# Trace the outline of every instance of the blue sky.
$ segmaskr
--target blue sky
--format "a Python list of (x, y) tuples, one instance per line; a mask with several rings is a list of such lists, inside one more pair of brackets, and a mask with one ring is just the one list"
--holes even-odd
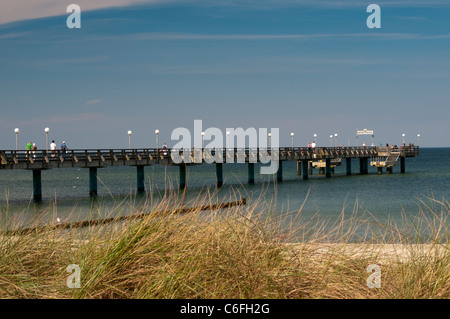
[[(401, 144), (403, 132), (408, 142), (417, 143), (417, 133), (421, 134), (421, 146), (450, 146), (449, 112), (450, 100), (450, 1), (418, 1), (410, 0), (367, 2), (357, 0), (341, 1), (151, 1), (124, 1), (119, 7), (109, 7), (106, 1), (101, 9), (90, 10), (81, 3), (82, 29), (67, 29), (65, 5), (61, 5), (61, 13), (39, 11), (39, 17), (33, 18), (34, 9), (23, 4), (9, 8), (8, 22), (0, 24), (0, 149), (15, 149), (14, 127), (20, 128), (19, 147), (24, 148), (28, 139), (45, 148), (45, 127), (50, 127), (50, 138), (60, 144), (64, 139), (71, 148), (128, 148), (128, 130), (133, 130), (132, 143), (134, 147), (155, 147), (154, 129), (160, 129), (160, 141), (172, 145), (177, 142), (169, 140), (172, 130), (178, 127), (193, 128), (194, 119), (202, 119), (204, 127), (279, 128), (281, 145), (290, 146), (290, 133), (295, 132), (295, 145), (305, 146), (317, 132), (319, 146), (330, 146), (330, 134), (339, 133), (338, 144), (356, 144), (355, 134), (357, 129), (374, 129), (376, 143)], [(381, 29), (368, 29), (366, 8), (372, 2), (381, 6)]]

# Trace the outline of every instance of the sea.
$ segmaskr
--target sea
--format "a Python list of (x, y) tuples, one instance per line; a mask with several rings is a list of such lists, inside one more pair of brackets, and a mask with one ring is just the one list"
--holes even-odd
[[(352, 176), (346, 176), (345, 160), (342, 165), (336, 167), (331, 177), (326, 179), (316, 168), (306, 181), (297, 174), (297, 162), (283, 162), (283, 182), (276, 182), (276, 175), (259, 175), (260, 164), (255, 164), (255, 183), (250, 185), (247, 181), (248, 177), (247, 164), (225, 163), (223, 167), (224, 185), (220, 189), (216, 189), (215, 163), (187, 167), (187, 188), (185, 193), (178, 190), (179, 178), (179, 167), (156, 165), (145, 167), (146, 194), (136, 194), (136, 167), (111, 167), (98, 169), (98, 198), (89, 198), (89, 170), (80, 168), (55, 169), (42, 171), (42, 184), (43, 202), (33, 203), (32, 172), (24, 170), (0, 170), (0, 219), (5, 227), (13, 220), (15, 224), (28, 225), (45, 215), (52, 221), (56, 218), (66, 222), (107, 217), (116, 214), (126, 214), (141, 203), (156, 205), (168, 192), (185, 201), (186, 205), (195, 204), (197, 198), (211, 198), (214, 203), (233, 201), (246, 198), (248, 204), (257, 203), (260, 210), (287, 217), (287, 220), (296, 220), (300, 214), (302, 221), (314, 218), (333, 220), (352, 215), (371, 216), (382, 223), (391, 220), (400, 222), (407, 217), (414, 217), (427, 211), (442, 212), (441, 203), (445, 203), (450, 197), (450, 148), (421, 148), (419, 156), (415, 158), (406, 158), (406, 173), (400, 173), (400, 165), (395, 166), (392, 175), (385, 172), (380, 175), (375, 167), (369, 167), (369, 175), (359, 175), (359, 163), (357, 159), (352, 160)], [(117, 210), (118, 205), (126, 208)]]

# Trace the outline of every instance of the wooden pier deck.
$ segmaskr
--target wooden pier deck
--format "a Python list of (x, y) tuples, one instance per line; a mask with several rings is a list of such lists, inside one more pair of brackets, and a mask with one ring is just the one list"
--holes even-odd
[(299, 147), (282, 147), (275, 149), (258, 149), (243, 148), (209, 150), (205, 149), (193, 149), (173, 150), (182, 155), (185, 160), (183, 163), (177, 163), (171, 154), (172, 149), (165, 150), (156, 148), (138, 149), (93, 149), (83, 150), (79, 149), (67, 150), (65, 154), (58, 150), (54, 154), (45, 150), (35, 151), (26, 151), (6, 150), (0, 151), (0, 169), (20, 169), (33, 171), (33, 181), (34, 199), (39, 202), (42, 198), (41, 185), (41, 171), (50, 169), (67, 168), (88, 168), (90, 172), (90, 194), (97, 196), (97, 169), (114, 166), (137, 166), (137, 188), (139, 192), (145, 191), (144, 182), (144, 167), (152, 165), (167, 165), (180, 167), (180, 188), (186, 187), (186, 166), (199, 165), (211, 163), (211, 156), (215, 158), (217, 181), (217, 186), (223, 186), (223, 163), (248, 163), (248, 183), (254, 183), (254, 164), (260, 162), (265, 163), (264, 159), (269, 155), (273, 161), (278, 161), (277, 180), (281, 182), (282, 178), (283, 161), (297, 161), (297, 175), (303, 175), (303, 179), (308, 179), (313, 162), (324, 162), (325, 177), (331, 177), (332, 166), (345, 159), (347, 170), (347, 175), (351, 175), (351, 167), (352, 159), (360, 159), (360, 174), (367, 174), (369, 159), (373, 160), (383, 157), (389, 157), (391, 152), (395, 151), (396, 156), (400, 160), (401, 172), (405, 173), (405, 158), (419, 156), (419, 147), (408, 147), (392, 150), (385, 147), (362, 147), (319, 147), (315, 148)]

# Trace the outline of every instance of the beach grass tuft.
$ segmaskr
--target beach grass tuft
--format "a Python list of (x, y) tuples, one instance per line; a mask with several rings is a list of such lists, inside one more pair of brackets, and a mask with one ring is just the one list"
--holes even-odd
[[(316, 298), (450, 298), (450, 259), (448, 239), (449, 202), (428, 198), (420, 201), (421, 213), (411, 218), (405, 211), (403, 223), (381, 222), (369, 215), (359, 216), (357, 204), (349, 214), (343, 209), (341, 215), (332, 222), (316, 218), (304, 219), (301, 210), (284, 214), (276, 213), (273, 202), (263, 196), (244, 205), (206, 211), (198, 208), (207, 204), (216, 204), (217, 198), (206, 190), (189, 203), (185, 203), (177, 192), (167, 192), (161, 200), (140, 203), (130, 200), (116, 205), (134, 205), (126, 210), (144, 216), (138, 219), (122, 220), (114, 223), (69, 229), (49, 229), (42, 231), (0, 236), (0, 298), (188, 298), (205, 299), (240, 298), (244, 299), (263, 298), (279, 299)], [(73, 264), (80, 266), (80, 288), (69, 288), (67, 267)], [(380, 288), (370, 288), (367, 281), (371, 273), (367, 270), (369, 265), (377, 265), (381, 271)], [(236, 192), (230, 200), (239, 200), (242, 196)], [(187, 207), (193, 207), (180, 215), (179, 209)], [(124, 209), (116, 207), (113, 211), (118, 214)]]

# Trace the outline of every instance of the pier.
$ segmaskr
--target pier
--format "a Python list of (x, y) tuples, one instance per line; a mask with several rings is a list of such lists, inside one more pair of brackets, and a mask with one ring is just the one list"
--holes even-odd
[[(36, 202), (42, 201), (42, 184), (41, 171), (50, 169), (73, 168), (82, 168), (89, 169), (89, 196), (97, 196), (97, 171), (102, 168), (114, 166), (131, 166), (136, 167), (137, 192), (145, 192), (144, 175), (144, 167), (154, 165), (179, 166), (179, 188), (187, 188), (186, 171), (187, 166), (206, 165), (216, 165), (216, 187), (222, 187), (224, 182), (223, 174), (224, 164), (229, 163), (241, 163), (248, 166), (248, 183), (252, 185), (255, 181), (255, 163), (262, 162), (261, 159), (268, 155), (272, 156), (272, 160), (278, 161), (278, 169), (276, 173), (277, 182), (283, 182), (283, 161), (297, 161), (297, 174), (305, 180), (312, 174), (313, 167), (318, 167), (326, 178), (330, 178), (335, 166), (341, 165), (345, 158), (346, 175), (352, 175), (352, 160), (359, 160), (360, 174), (368, 174), (369, 160), (371, 166), (377, 167), (379, 175), (383, 173), (383, 167), (390, 174), (394, 165), (400, 164), (400, 172), (405, 173), (406, 158), (419, 156), (419, 147), (409, 146), (398, 149), (394, 149), (383, 147), (363, 147), (318, 147), (314, 148), (302, 147), (282, 147), (275, 149), (251, 149), (247, 148), (221, 149), (210, 150), (204, 149), (192, 149), (174, 150), (189, 160), (182, 163), (176, 163), (171, 155), (172, 149), (163, 150), (158, 148), (138, 149), (122, 149), (68, 150), (64, 153), (57, 151), (52, 153), (45, 150), (37, 151), (0, 151), (0, 169), (19, 169), (32, 171), (33, 181), (33, 197)], [(222, 161), (211, 163), (211, 154)]]

